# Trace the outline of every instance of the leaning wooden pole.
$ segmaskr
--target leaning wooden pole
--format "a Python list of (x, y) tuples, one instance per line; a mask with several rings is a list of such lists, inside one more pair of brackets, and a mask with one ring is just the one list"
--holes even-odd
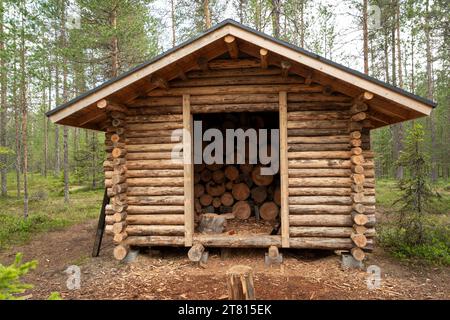
[(128, 205), (127, 198), (127, 179), (126, 154), (127, 152), (125, 143), (126, 121), (126, 107), (111, 102), (106, 100), (102, 100), (97, 103), (98, 108), (105, 109), (108, 116), (108, 123), (106, 139), (106, 148), (109, 159), (105, 163), (105, 176), (108, 169), (110, 178), (107, 184), (108, 189), (108, 194), (111, 200), (111, 204), (107, 206), (106, 211), (107, 216), (106, 221), (110, 226), (106, 231), (114, 235), (113, 241), (116, 245), (113, 252), (115, 258), (122, 261), (127, 255), (129, 250), (128, 246), (123, 242), (127, 238), (126, 225), (127, 209)]
[(106, 206), (109, 204), (110, 200), (107, 193), (107, 189), (105, 189), (102, 205), (98, 222), (96, 234), (92, 253), (92, 257), (97, 257), (99, 256), (102, 240), (105, 229), (106, 215)]
[(351, 253), (356, 260), (361, 261), (366, 257), (363, 249), (367, 244), (367, 239), (365, 235), (366, 229), (365, 225), (369, 222), (366, 213), (364, 190), (365, 177), (364, 170), (364, 159), (362, 147), (362, 135), (363, 123), (368, 117), (367, 113), (368, 109), (367, 100), (371, 100), (373, 96), (371, 93), (365, 92), (355, 99), (351, 111), (351, 117), (349, 125), (349, 135), (351, 150), (351, 173), (352, 189), (351, 193), (352, 209), (353, 231), (350, 236), (353, 246)]

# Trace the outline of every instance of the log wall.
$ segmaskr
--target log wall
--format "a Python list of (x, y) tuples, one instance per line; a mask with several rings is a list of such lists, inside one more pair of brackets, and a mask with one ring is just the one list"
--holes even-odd
[[(289, 223), (290, 247), (310, 247), (311, 239), (317, 239), (317, 247), (325, 240), (330, 248), (334, 242), (336, 249), (351, 249), (354, 245), (355, 234), (361, 233), (368, 238), (374, 236), (374, 229), (370, 227), (353, 228), (354, 222), (352, 216), (356, 208), (362, 210), (371, 222), (366, 224), (373, 226), (375, 206), (373, 156), (370, 150), (370, 140), (369, 131), (363, 128), (365, 124), (355, 121), (361, 125), (360, 131), (354, 130), (350, 124), (354, 116), (353, 103), (342, 103), (341, 98), (334, 100), (332, 95), (322, 95), (323, 101), (319, 106), (296, 102), (297, 94), (289, 93), (288, 100), (287, 140), (288, 145)], [(303, 237), (309, 241), (302, 241)], [(361, 244), (367, 245), (367, 241)]]
[[(131, 103), (123, 120), (123, 133), (115, 143), (110, 140), (117, 131), (110, 122), (108, 127), (107, 142), (108, 159), (105, 163), (105, 174), (108, 193), (115, 197), (117, 191), (121, 191), (116, 199), (126, 200), (126, 209), (120, 214), (108, 206), (107, 231), (123, 235), (119, 242), (123, 245), (151, 246), (156, 245), (181, 246), (186, 245), (185, 194), (185, 169), (182, 163), (174, 163), (171, 159), (171, 151), (177, 142), (171, 141), (172, 130), (183, 128), (183, 95), (189, 95), (191, 113), (213, 113), (251, 111), (279, 111), (280, 92), (287, 92), (286, 142), (287, 146), (287, 192), (281, 196), (286, 198), (288, 228), (284, 232), (283, 246), (297, 248), (343, 249), (370, 248), (374, 234), (375, 210), (375, 200), (373, 155), (370, 150), (369, 131), (363, 127), (367, 124), (354, 109), (355, 102), (352, 98), (336, 93), (314, 83), (305, 84), (305, 79), (295, 75), (283, 76), (280, 68), (242, 68), (234, 61), (233, 67), (228, 67), (225, 62), (207, 70), (188, 72), (185, 80), (177, 79), (169, 82), (170, 87), (155, 89)], [(362, 226), (355, 223), (355, 213), (362, 210), (367, 220)], [(117, 155), (121, 161), (112, 157), (113, 144), (124, 147)], [(117, 176), (114, 163), (123, 165), (122, 175)], [(234, 240), (227, 241), (222, 235), (221, 242), (224, 246), (239, 243)], [(274, 245), (281, 246), (279, 236), (273, 240)], [(366, 240), (356, 245), (362, 234)], [(195, 234), (194, 241), (200, 239)], [(210, 238), (211, 246), (214, 239)]]

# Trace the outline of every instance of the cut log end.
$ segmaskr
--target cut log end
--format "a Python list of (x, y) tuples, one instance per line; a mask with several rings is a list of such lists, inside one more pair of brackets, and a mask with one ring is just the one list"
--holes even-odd
[(113, 252), (114, 258), (120, 261), (121, 261), (125, 259), (129, 251), (129, 247), (126, 245), (118, 245), (114, 248)]

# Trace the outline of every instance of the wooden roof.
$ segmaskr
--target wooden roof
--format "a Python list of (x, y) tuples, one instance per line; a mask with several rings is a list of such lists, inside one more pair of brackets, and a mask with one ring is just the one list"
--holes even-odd
[[(48, 112), (47, 115), (54, 123), (97, 130), (102, 130), (101, 124), (106, 118), (105, 111), (96, 107), (97, 102), (103, 99), (127, 105), (140, 96), (145, 95), (151, 90), (163, 87), (168, 81), (178, 78), (184, 78), (186, 72), (201, 69), (201, 64), (214, 63), (215, 58), (222, 56), (228, 52), (230, 56), (237, 54), (232, 50), (257, 59), (249, 60), (249, 67), (258, 67), (261, 50), (268, 51), (267, 63), (271, 65), (280, 66), (283, 61), (289, 61), (291, 65), (290, 72), (311, 80), (321, 85), (331, 87), (334, 92), (339, 92), (355, 98), (366, 92), (372, 93), (374, 98), (369, 101), (370, 111), (373, 128), (417, 118), (429, 115), (436, 104), (432, 101), (423, 98), (336, 63), (288, 43), (277, 39), (247, 27), (232, 20), (225, 20), (202, 34), (113, 79)], [(237, 48), (230, 48), (224, 39), (231, 35), (236, 39)]]

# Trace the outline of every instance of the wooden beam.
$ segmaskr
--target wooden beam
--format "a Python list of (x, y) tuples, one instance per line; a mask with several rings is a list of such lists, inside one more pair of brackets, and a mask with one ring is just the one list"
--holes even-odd
[(261, 66), (262, 69), (267, 69), (268, 67), (268, 50), (263, 48), (261, 48), (259, 52), (260, 56)]
[(305, 75), (305, 82), (303, 82), (307, 85), (311, 85), (313, 76), (313, 71), (312, 70), (308, 71)]
[(326, 96), (330, 96), (333, 92), (333, 90), (331, 86), (329, 85), (325, 85), (323, 88), (323, 89), (322, 93)]
[(97, 102), (97, 107), (100, 109), (104, 109), (107, 111), (117, 111), (126, 113), (127, 111), (127, 107), (123, 105), (116, 103), (113, 102), (106, 99), (103, 99)]
[(239, 49), (237, 43), (237, 42), (234, 36), (229, 35), (225, 37), (224, 40), (226, 44), (228, 51), (229, 54), (232, 59), (237, 59), (239, 55)]
[(166, 90), (170, 88), (169, 83), (163, 78), (155, 75), (151, 75), (150, 78), (149, 77), (151, 83), (157, 87), (161, 88), (162, 89), (166, 89)]
[(282, 247), (289, 247), (289, 198), (288, 163), (287, 152), (288, 148), (287, 141), (287, 92), (282, 90), (279, 94), (279, 121), (280, 143), (280, 173), (281, 195), (281, 209), (280, 213), (281, 219), (281, 225)]
[(208, 61), (209, 60), (205, 57), (201, 57), (197, 58), (197, 64), (199, 68), (203, 71), (205, 71), (209, 70)]
[(373, 99), (374, 95), (373, 93), (366, 91), (362, 93), (357, 97), (355, 98), (355, 102), (365, 102)]
[(281, 63), (282, 73), (281, 73), (283, 77), (287, 77), (289, 73), (289, 71), (291, 67), (291, 63), (288, 61), (283, 60), (282, 62), (281, 60)]
[(194, 230), (194, 195), (193, 191), (194, 187), (194, 171), (192, 145), (192, 118), (190, 102), (190, 95), (184, 93), (183, 98), (183, 147), (184, 169), (184, 204), (185, 226), (185, 246), (192, 246)]
[(187, 76), (185, 72), (181, 66), (177, 63), (175, 64), (176, 66), (178, 77), (179, 78), (182, 80), (187, 80)]
[(91, 122), (95, 121), (103, 117), (105, 117), (105, 113), (101, 112), (98, 110), (93, 110), (88, 113), (79, 117), (77, 121), (77, 123), (80, 127), (83, 126), (88, 123)]

